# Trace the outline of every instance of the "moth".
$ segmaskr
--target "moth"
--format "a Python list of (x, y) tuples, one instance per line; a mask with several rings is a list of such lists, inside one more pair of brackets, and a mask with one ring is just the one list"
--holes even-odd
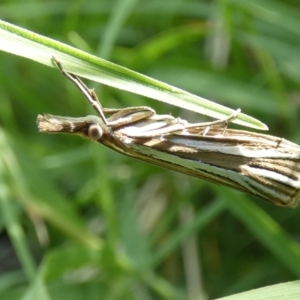
[(64, 70), (60, 62), (54, 59), (55, 63), (62, 73), (76, 85), (98, 114), (77, 118), (57, 116), (48, 114), (38, 115), (37, 124), (40, 132), (77, 134), (83, 137), (102, 144), (120, 153), (152, 164), (233, 188), (237, 190), (251, 194), (279, 206), (295, 207), (298, 203), (300, 198), (300, 146), (285, 139), (269, 135), (247, 131), (227, 128), (228, 123), (239, 114), (240, 109), (226, 119), (202, 123), (190, 123), (185, 120), (168, 115), (159, 115), (151, 108), (146, 106), (132, 107), (120, 109), (103, 108), (94, 91), (90, 89), (75, 75)]

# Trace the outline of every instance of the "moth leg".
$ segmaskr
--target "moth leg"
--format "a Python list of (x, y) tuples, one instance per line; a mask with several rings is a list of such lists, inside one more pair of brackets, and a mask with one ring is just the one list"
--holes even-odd
[(194, 130), (198, 131), (198, 134), (200, 133), (199, 130), (202, 128), (204, 128), (203, 132), (201, 132), (201, 135), (205, 136), (210, 130), (220, 128), (221, 130), (221, 134), (225, 134), (224, 133), (226, 130), (229, 122), (236, 118), (240, 113), (241, 111), (241, 109), (237, 109), (234, 113), (227, 117), (223, 119), (220, 119), (215, 121), (198, 123), (190, 124), (189, 124), (184, 128), (187, 129), (189, 133), (190, 132), (197, 133), (192, 131)]
[(151, 120), (158, 119), (160, 117), (164, 117), (160, 119), (165, 122), (165, 127), (158, 130), (152, 131), (147, 134), (149, 136), (157, 136), (162, 135), (160, 136), (171, 134), (183, 134), (185, 133), (205, 136), (210, 130), (215, 130), (219, 128), (222, 130), (219, 134), (223, 134), (227, 128), (228, 122), (236, 118), (241, 111), (239, 108), (233, 114), (226, 118), (210, 122), (205, 122), (192, 124), (187, 122), (188, 121), (178, 118), (174, 118), (170, 116), (162, 116), (156, 115), (151, 118)]
[(234, 113), (227, 117), (226, 118), (213, 121), (209, 122), (196, 123), (192, 124), (188, 124), (186, 127), (187, 129), (190, 128), (195, 128), (206, 127), (211, 126), (209, 127), (218, 126), (223, 126), (227, 127), (228, 123), (234, 119), (240, 114), (241, 110), (242, 109), (237, 109)]
[(77, 76), (64, 70), (61, 63), (54, 57), (52, 57), (53, 60), (62, 73), (64, 75), (76, 85), (86, 98), (98, 114), (104, 123), (105, 124), (107, 125), (107, 121), (104, 115), (102, 106), (101, 105), (98, 99), (96, 94), (93, 90), (88, 88)]
[[(117, 109), (103, 108), (96, 94), (93, 89), (89, 89), (76, 75), (65, 71), (63, 68), (61, 63), (53, 56), (53, 60), (62, 73), (64, 75), (76, 85), (86, 98), (98, 114), (103, 121), (105, 125), (115, 127), (126, 125), (136, 122), (140, 120), (148, 118), (154, 115), (155, 111), (149, 107), (144, 106), (127, 108), (123, 109)], [(105, 113), (113, 115), (107, 120), (105, 116)]]

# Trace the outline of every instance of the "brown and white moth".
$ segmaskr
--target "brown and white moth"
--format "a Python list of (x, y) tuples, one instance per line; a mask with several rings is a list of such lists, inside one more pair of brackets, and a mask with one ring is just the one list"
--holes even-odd
[(294, 207), (298, 204), (300, 197), (300, 146), (284, 139), (269, 135), (234, 129), (227, 129), (228, 122), (237, 116), (239, 110), (233, 115), (226, 119), (212, 122), (192, 124), (185, 120), (167, 115), (158, 115), (152, 108), (144, 106), (119, 109), (111, 109), (103, 108), (93, 90), (88, 89), (82, 81), (75, 75), (64, 71), (60, 63), (54, 59), (61, 72), (76, 84), (98, 114), (79, 118), (64, 117), (47, 114), (37, 116), (37, 123), (40, 132), (77, 134), (83, 137), (100, 143), (112, 149), (128, 156), (166, 168), (230, 187), (259, 197), (276, 205)]

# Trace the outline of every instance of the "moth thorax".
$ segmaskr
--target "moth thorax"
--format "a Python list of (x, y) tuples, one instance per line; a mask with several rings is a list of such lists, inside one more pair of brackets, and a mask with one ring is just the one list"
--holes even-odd
[(98, 124), (93, 124), (89, 126), (88, 133), (89, 138), (91, 138), (93, 140), (97, 140), (101, 138), (103, 134), (103, 131), (100, 125)]

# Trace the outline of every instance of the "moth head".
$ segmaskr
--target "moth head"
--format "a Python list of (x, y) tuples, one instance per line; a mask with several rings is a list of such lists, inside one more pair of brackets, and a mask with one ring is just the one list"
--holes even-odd
[(46, 114), (44, 115), (39, 115), (37, 119), (38, 127), (40, 132), (55, 133), (76, 134), (81, 136), (81, 137), (96, 141), (102, 138), (103, 134), (107, 133), (108, 130), (106, 126), (100, 118), (96, 116), (88, 116), (79, 118), (65, 117), (58, 116)]

